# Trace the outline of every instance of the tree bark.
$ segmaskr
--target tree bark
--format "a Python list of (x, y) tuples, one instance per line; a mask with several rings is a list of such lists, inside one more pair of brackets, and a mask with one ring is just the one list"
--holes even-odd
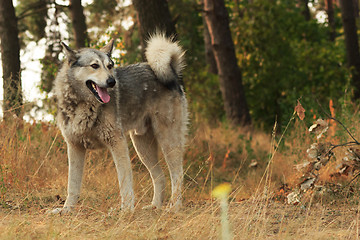
[(42, 65), (40, 89), (45, 92), (50, 93), (52, 89), (54, 81), (56, 77), (57, 70), (61, 64), (59, 58), (59, 54), (63, 52), (59, 39), (61, 39), (59, 20), (60, 18), (60, 14), (64, 11), (58, 7), (54, 7), (54, 14), (51, 16), (49, 16), (49, 22), (52, 27), (48, 29), (47, 37), (45, 54), (44, 58), (40, 61)]
[(330, 41), (335, 41), (336, 36), (335, 21), (334, 12), (333, 1), (335, 0), (326, 0), (326, 10), (328, 17), (328, 23), (330, 31), (329, 34)]
[(203, 36), (204, 34), (205, 59), (207, 66), (208, 64), (208, 69), (210, 73), (215, 74), (217, 75), (218, 73), (217, 67), (214, 55), (212, 48), (211, 39), (209, 31), (206, 23), (205, 16), (203, 16), (204, 33)]
[(3, 106), (4, 118), (5, 120), (8, 113), (14, 113), (18, 116), (21, 116), (22, 111), (21, 107), (22, 103), (21, 80), (20, 69), (20, 49), (18, 33), (17, 19), (15, 14), (15, 10), (13, 5), (12, 0), (0, 0), (0, 30), (1, 48), (1, 52), (3, 75), (3, 79), (4, 99)]
[(89, 37), (88, 39), (86, 20), (83, 10), (83, 7), (81, 3), (81, 0), (70, 0), (70, 4), (69, 9), (70, 9), (73, 28), (76, 46), (76, 48), (81, 48), (86, 47), (89, 43)]
[(237, 63), (235, 52), (234, 44), (232, 40), (229, 24), (229, 19), (227, 10), (225, 6), (224, 0), (204, 0), (204, 6), (205, 18), (211, 38), (211, 42), (217, 66), (220, 84), (220, 88), (224, 102), (224, 107), (227, 118), (232, 124), (245, 126), (251, 124), (251, 120), (243, 88), (242, 81), (241, 71)]
[(353, 0), (341, 0), (340, 3), (341, 12), (344, 30), (347, 57), (347, 61), (349, 66), (352, 70), (352, 84), (354, 88), (354, 99), (360, 99), (360, 57), (358, 40), (356, 22), (356, 15), (354, 9), (355, 8)]
[(168, 5), (167, 0), (133, 0), (133, 5), (137, 13), (137, 19), (139, 27), (141, 44), (143, 51), (146, 47), (146, 42), (151, 34), (154, 34), (158, 30), (166, 33), (166, 36), (172, 36), (176, 38), (176, 31), (174, 22), (172, 20)]
[(307, 22), (308, 21), (312, 18), (311, 17), (310, 10), (308, 5), (309, 1), (310, 0), (300, 0), (300, 5), (302, 9), (302, 14)]
[(359, 0), (353, 0), (354, 12), (356, 20), (357, 19), (359, 18)]

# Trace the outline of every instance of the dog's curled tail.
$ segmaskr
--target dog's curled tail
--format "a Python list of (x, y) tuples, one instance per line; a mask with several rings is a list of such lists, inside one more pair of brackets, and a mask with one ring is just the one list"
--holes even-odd
[(175, 80), (180, 81), (182, 75), (182, 71), (185, 66), (185, 51), (180, 47), (178, 43), (173, 41), (173, 38), (166, 37), (164, 33), (156, 33), (150, 37), (145, 53), (146, 58), (148, 63), (154, 72), (157, 78), (164, 84), (168, 84)]

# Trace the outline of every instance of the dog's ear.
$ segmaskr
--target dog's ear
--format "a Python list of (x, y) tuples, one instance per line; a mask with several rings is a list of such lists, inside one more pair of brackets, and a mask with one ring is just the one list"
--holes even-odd
[(76, 55), (76, 53), (68, 46), (63, 42), (61, 42), (61, 44), (66, 55), (68, 59), (69, 63), (74, 62), (77, 60)]
[(112, 52), (114, 43), (114, 39), (111, 39), (105, 46), (100, 49), (100, 51), (104, 52), (105, 53), (110, 57), (111, 57)]

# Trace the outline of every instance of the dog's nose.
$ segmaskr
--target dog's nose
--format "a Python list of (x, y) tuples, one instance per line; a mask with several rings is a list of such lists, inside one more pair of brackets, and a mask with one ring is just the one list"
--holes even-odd
[(108, 78), (106, 81), (106, 82), (108, 86), (108, 87), (113, 88), (115, 86), (116, 82), (114, 78)]

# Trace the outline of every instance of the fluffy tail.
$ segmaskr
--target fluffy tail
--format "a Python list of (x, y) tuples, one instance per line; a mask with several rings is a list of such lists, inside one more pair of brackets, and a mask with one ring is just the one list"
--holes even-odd
[(181, 79), (182, 75), (182, 71), (185, 66), (185, 58), (184, 60), (185, 51), (181, 48), (177, 42), (173, 42), (173, 38), (167, 38), (164, 33), (156, 33), (150, 37), (145, 53), (148, 62), (150, 66), (159, 80), (164, 84), (168, 84), (173, 81)]

